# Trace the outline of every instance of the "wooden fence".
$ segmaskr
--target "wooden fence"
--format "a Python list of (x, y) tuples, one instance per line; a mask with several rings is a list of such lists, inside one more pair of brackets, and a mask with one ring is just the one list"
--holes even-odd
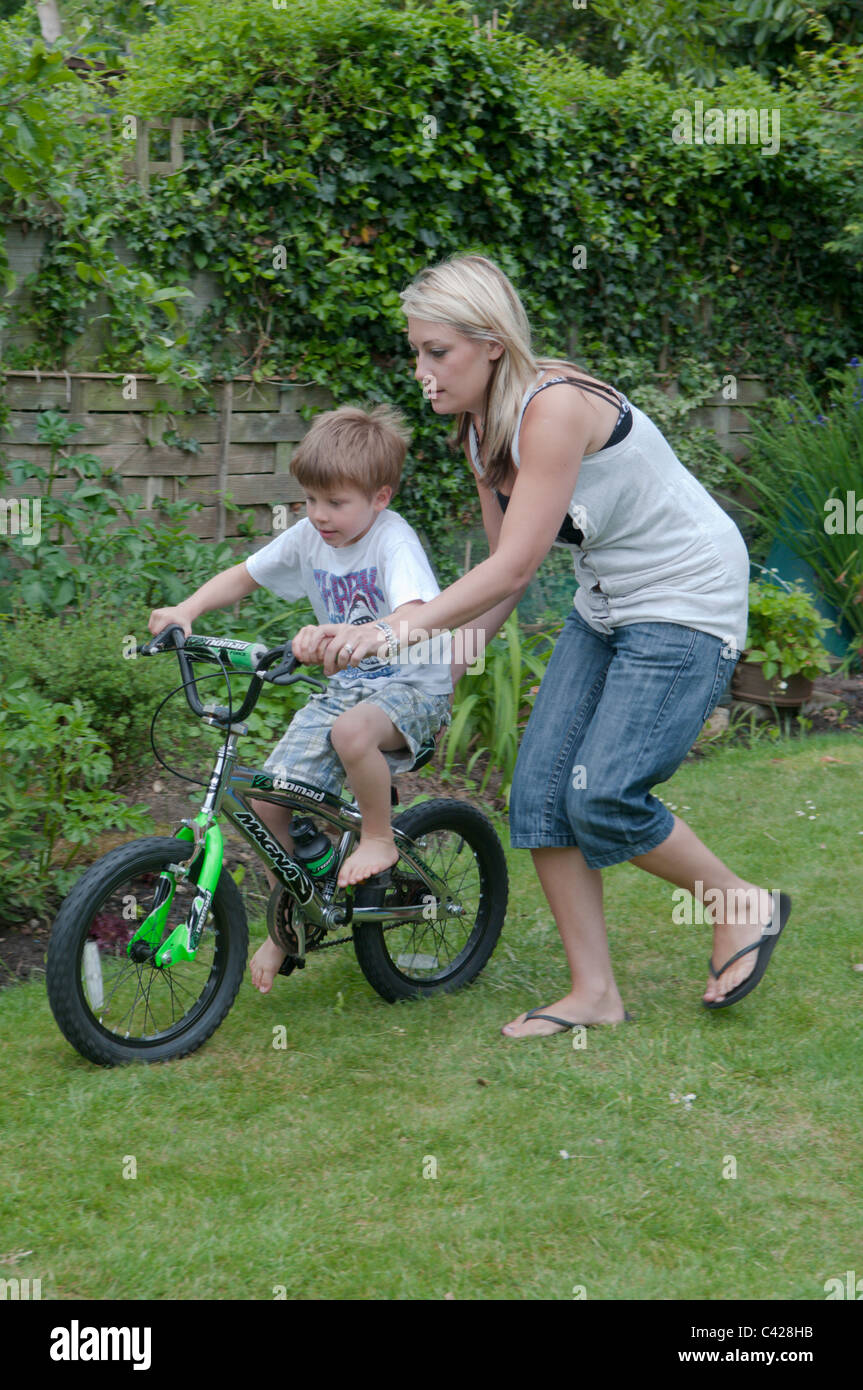
[[(6, 434), (0, 438), (0, 448), (9, 460), (18, 459), (46, 467), (51, 451), (37, 440), (37, 413), (56, 409), (83, 426), (62, 452), (66, 454), (89, 453), (121, 474), (123, 493), (141, 495), (140, 520), (157, 518), (156, 499), (203, 501), (203, 508), (189, 515), (188, 528), (202, 538), (221, 539), (237, 536), (237, 514), (226, 505), (226, 497), (242, 508), (253, 508), (256, 527), (265, 534), (273, 530), (275, 507), (287, 508), (288, 525), (304, 512), (302, 490), (289, 471), (292, 452), (309, 427), (298, 411), (304, 406), (325, 410), (332, 403), (329, 393), (321, 387), (283, 381), (261, 385), (246, 377), (185, 393), (142, 374), (132, 378), (106, 373), (54, 373), (8, 370), (4, 400), (11, 411)], [(18, 488), (4, 484), (5, 497), (36, 496), (41, 488), (35, 480)], [(195, 453), (163, 440), (164, 433), (171, 432), (197, 445)], [(55, 486), (57, 493), (74, 489), (77, 481), (60, 479)]]
[(702, 406), (691, 413), (690, 419), (692, 424), (713, 430), (719, 442), (736, 460), (746, 453), (746, 437), (751, 429), (744, 411), (766, 398), (768, 394), (768, 389), (762, 377), (754, 374), (742, 374), (738, 377), (726, 377), (726, 385)]
[[(265, 535), (292, 523), (304, 513), (302, 490), (289, 471), (293, 449), (309, 427), (298, 411), (305, 405), (321, 411), (333, 403), (325, 388), (286, 381), (257, 384), (246, 376), (187, 392), (158, 383), (150, 376), (123, 377), (118, 374), (8, 370), (5, 397), (10, 413), (6, 434), (0, 438), (0, 450), (8, 457), (47, 467), (50, 457), (49, 449), (37, 441), (37, 414), (56, 409), (83, 426), (63, 452), (91, 454), (121, 474), (123, 493), (141, 495), (138, 518), (152, 520), (158, 516), (157, 499), (201, 501), (204, 507), (189, 515), (188, 528), (203, 539), (237, 538), (238, 515), (228, 503), (253, 511), (256, 528)], [(758, 376), (742, 376), (724, 390), (736, 392), (735, 400), (726, 400), (721, 392), (692, 415), (693, 423), (715, 430), (721, 443), (737, 457), (745, 452), (748, 424), (743, 410), (765, 397), (767, 388)], [(34, 480), (20, 487), (2, 486), (6, 499), (39, 495), (39, 484)], [(76, 480), (59, 478), (55, 491), (73, 490)], [(163, 436), (175, 434), (191, 445), (183, 449)]]

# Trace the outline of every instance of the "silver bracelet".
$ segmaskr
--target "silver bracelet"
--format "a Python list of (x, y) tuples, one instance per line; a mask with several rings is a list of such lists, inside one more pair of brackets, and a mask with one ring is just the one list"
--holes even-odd
[(399, 640), (395, 632), (387, 623), (381, 621), (377, 621), (373, 624), (383, 633), (388, 645), (387, 655), (387, 659), (391, 662), (395, 661), (400, 645)]

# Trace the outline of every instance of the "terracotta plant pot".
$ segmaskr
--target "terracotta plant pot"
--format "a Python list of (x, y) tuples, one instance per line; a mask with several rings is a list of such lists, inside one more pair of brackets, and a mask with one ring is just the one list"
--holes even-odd
[(782, 677), (776, 675), (769, 682), (764, 677), (760, 663), (741, 660), (736, 666), (731, 683), (731, 693), (735, 699), (760, 705), (783, 707), (801, 706), (811, 695), (814, 684), (812, 680), (798, 674), (788, 677), (783, 683), (785, 688), (781, 688)]

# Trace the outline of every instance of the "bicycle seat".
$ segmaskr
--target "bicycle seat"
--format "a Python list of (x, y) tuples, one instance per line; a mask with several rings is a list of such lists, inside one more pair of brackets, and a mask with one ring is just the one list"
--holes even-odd
[(436, 750), (436, 742), (432, 739), (423, 743), (420, 748), (416, 758), (410, 768), (405, 769), (405, 771), (412, 772), (417, 770), (423, 766), (433, 757)]
[(394, 778), (405, 772), (414, 772), (423, 766), (434, 756), (437, 746), (435, 740), (431, 739), (426, 741), (422, 744), (414, 761), (410, 767), (401, 769), (399, 773), (394, 774), (390, 788), (391, 804), (394, 808), (400, 804), (397, 787)]

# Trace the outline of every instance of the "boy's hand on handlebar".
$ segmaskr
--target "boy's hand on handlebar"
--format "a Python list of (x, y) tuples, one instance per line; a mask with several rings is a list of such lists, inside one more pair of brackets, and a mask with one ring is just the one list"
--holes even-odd
[(189, 636), (192, 630), (190, 617), (182, 604), (174, 607), (168, 607), (156, 609), (151, 612), (148, 622), (148, 629), (152, 635), (156, 636), (167, 627), (173, 624), (181, 625), (185, 637)]

